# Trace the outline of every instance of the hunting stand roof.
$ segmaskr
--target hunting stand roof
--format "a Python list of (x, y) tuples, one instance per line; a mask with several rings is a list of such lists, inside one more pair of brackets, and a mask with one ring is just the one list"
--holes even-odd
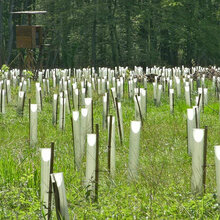
[(13, 14), (27, 14), (31, 15), (40, 14), (44, 14), (48, 12), (46, 11), (18, 11), (16, 12), (10, 12)]

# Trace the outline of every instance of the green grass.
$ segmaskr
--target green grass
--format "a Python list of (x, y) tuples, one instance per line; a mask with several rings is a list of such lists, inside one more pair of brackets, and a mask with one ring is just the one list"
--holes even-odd
[[(75, 218), (80, 219), (156, 219), (176, 219), (200, 219), (205, 218), (216, 219), (220, 217), (215, 196), (216, 191), (214, 157), (214, 145), (220, 144), (220, 122), (218, 114), (207, 106), (201, 116), (201, 127), (208, 126), (207, 180), (206, 194), (202, 197), (196, 197), (191, 194), (191, 158), (187, 155), (186, 122), (186, 106), (182, 89), (182, 97), (175, 100), (175, 115), (170, 115), (167, 91), (163, 94), (161, 107), (156, 107), (153, 103), (153, 96), (152, 85), (148, 83), (148, 98), (147, 115), (141, 133), (139, 179), (134, 182), (128, 182), (127, 177), (129, 146), (130, 120), (134, 120), (134, 104), (132, 100), (128, 100), (126, 92), (122, 103), (125, 139), (121, 147), (116, 129), (116, 174), (115, 179), (110, 178), (107, 171), (107, 131), (102, 129), (102, 98), (94, 92), (94, 123), (98, 123), (100, 128), (100, 168), (99, 203), (93, 203), (87, 199), (86, 189), (82, 184), (85, 174), (85, 157), (81, 171), (76, 172), (74, 168), (74, 156), (70, 115), (66, 115), (66, 127), (64, 132), (52, 125), (52, 89), (50, 95), (44, 97), (43, 104), (43, 111), (38, 114), (38, 147), (30, 150), (29, 141), (28, 101), (25, 105), (24, 117), (19, 117), (16, 112), (17, 96), (17, 88), (12, 91), (13, 101), (6, 106), (7, 113), (0, 116), (0, 219), (37, 219), (42, 218), (40, 207), (40, 157), (39, 148), (50, 147), (50, 142), (55, 141), (55, 151), (54, 172), (64, 172), (66, 192), (71, 219)], [(219, 104), (209, 88), (209, 106), (218, 112)], [(35, 99), (35, 87), (32, 83), (32, 92), (27, 94), (27, 98), (31, 98), (33, 104)], [(110, 113), (115, 115), (115, 111), (111, 103)], [(53, 206), (53, 214), (55, 217), (55, 210)]]

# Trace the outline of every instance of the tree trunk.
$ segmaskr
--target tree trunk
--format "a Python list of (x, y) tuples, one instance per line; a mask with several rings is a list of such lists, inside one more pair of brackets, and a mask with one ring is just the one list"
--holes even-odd
[[(148, 57), (147, 55), (148, 59), (148, 64), (146, 65), (151, 65), (151, 16), (149, 13), (148, 17), (148, 21), (147, 23), (148, 25), (148, 29), (147, 42), (148, 48), (147, 46), (147, 51)], [(151, 5), (151, 0), (150, 3)]]
[[(10, 13), (9, 22), (8, 21), (9, 27), (9, 32), (10, 34), (8, 44), (8, 52), (7, 61), (7, 65), (10, 61), (11, 53), (12, 49), (13, 41), (14, 34), (13, 29), (12, 14)], [(11, 13), (13, 11), (14, 5), (14, 0), (11, 0), (10, 3), (10, 11)]]
[(131, 6), (131, 2), (130, 0), (126, 0), (126, 56), (125, 65), (127, 65), (132, 66), (133, 64), (131, 62), (131, 17), (130, 12)]
[(97, 11), (97, 2), (98, 1), (94, 0), (94, 16), (93, 25), (92, 40), (92, 65), (95, 69), (96, 71), (96, 37), (97, 21), (96, 15)]
[(116, 31), (116, 27), (114, 23), (115, 23), (114, 18), (114, 16), (115, 8), (112, 9), (112, 0), (110, 0), (108, 1), (109, 17), (109, 27), (111, 43), (112, 53), (113, 66), (119, 66), (118, 54), (117, 45), (118, 42), (116, 42), (116, 38), (117, 36)]
[(4, 61), (3, 60), (3, 0), (0, 0), (0, 67), (2, 66)]

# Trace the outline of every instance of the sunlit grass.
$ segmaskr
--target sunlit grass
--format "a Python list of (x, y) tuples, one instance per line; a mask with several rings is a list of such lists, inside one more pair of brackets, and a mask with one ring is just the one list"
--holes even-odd
[[(213, 146), (220, 143), (220, 123), (218, 113), (219, 105), (210, 88), (209, 95), (209, 107), (205, 107), (204, 111), (201, 115), (201, 127), (208, 126), (207, 185), (207, 194), (202, 198), (195, 198), (191, 193), (191, 159), (187, 154), (186, 119), (186, 107), (183, 90), (181, 98), (175, 97), (175, 106), (174, 115), (170, 114), (167, 91), (162, 95), (161, 107), (154, 107), (152, 85), (148, 83), (148, 100), (147, 113), (141, 133), (141, 144), (139, 174), (138, 180), (133, 183), (127, 181), (127, 170), (129, 146), (130, 121), (135, 119), (134, 105), (133, 101), (127, 98), (127, 87), (125, 87), (125, 98), (122, 102), (125, 138), (121, 146), (119, 140), (117, 126), (116, 130), (116, 175), (115, 179), (110, 178), (107, 171), (107, 131), (102, 129), (102, 97), (94, 92), (94, 124), (99, 123), (100, 133), (100, 168), (99, 201), (96, 205), (86, 198), (86, 190), (83, 184), (85, 168), (85, 158), (84, 158), (81, 172), (76, 172), (74, 168), (74, 156), (70, 115), (66, 115), (66, 126), (64, 132), (52, 125), (52, 93), (44, 97), (42, 112), (38, 114), (38, 145), (36, 149), (30, 149), (29, 141), (28, 102), (26, 98), (24, 117), (19, 117), (16, 112), (17, 90), (13, 90), (13, 100), (7, 107), (7, 115), (0, 115), (0, 192), (0, 218), (38, 219), (41, 215), (39, 190), (40, 184), (40, 159), (39, 148), (50, 147), (50, 142), (55, 141), (55, 151), (54, 172), (63, 172), (65, 181), (67, 199), (71, 218), (84, 219), (122, 218), (126, 219), (157, 218), (218, 218), (216, 200), (214, 195), (216, 186), (215, 181), (214, 153)], [(33, 104), (34, 102), (35, 87), (33, 83), (31, 93), (27, 93), (27, 98), (31, 98)], [(110, 114), (116, 115), (111, 102)]]

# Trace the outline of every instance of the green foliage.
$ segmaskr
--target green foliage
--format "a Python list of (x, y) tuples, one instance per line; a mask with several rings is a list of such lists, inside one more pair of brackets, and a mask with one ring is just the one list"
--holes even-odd
[(3, 64), (1, 68), (1, 71), (6, 72), (10, 71), (9, 70), (9, 67), (5, 64)]
[(0, 78), (4, 72), (8, 72), (9, 71), (9, 67), (5, 64), (3, 64), (0, 71)]
[[(88, 198), (88, 192), (83, 184), (85, 167), (86, 162), (84, 157), (82, 168), (78, 173), (74, 169), (74, 156), (72, 140), (71, 121), (69, 115), (66, 115), (66, 127), (64, 132), (60, 131), (58, 127), (54, 127), (51, 122), (52, 93), (43, 98), (43, 111), (38, 114), (38, 145), (36, 149), (29, 149), (29, 132), (28, 102), (25, 102), (24, 117), (18, 117), (16, 112), (17, 90), (12, 88), (13, 99), (11, 104), (7, 104), (7, 112), (5, 116), (0, 118), (0, 138), (1, 142), (0, 155), (0, 219), (42, 219), (39, 190), (40, 184), (40, 157), (39, 148), (49, 147), (51, 141), (55, 141), (54, 172), (64, 172), (66, 192), (71, 219), (159, 219), (219, 219), (219, 214), (215, 195), (216, 190), (213, 146), (220, 143), (219, 129), (220, 123), (218, 114), (219, 104), (214, 95), (214, 91), (209, 90), (209, 107), (205, 106), (205, 113), (201, 113), (201, 127), (208, 126), (207, 182), (206, 193), (203, 197), (198, 198), (192, 195), (190, 187), (191, 171), (191, 158), (187, 155), (186, 130), (186, 107), (184, 96), (178, 99), (175, 96), (175, 106), (174, 115), (169, 114), (169, 98), (166, 91), (163, 95), (161, 107), (154, 106), (152, 84), (148, 83), (148, 100), (147, 117), (142, 128), (139, 170), (139, 179), (132, 183), (127, 180), (127, 168), (129, 148), (129, 141), (130, 121), (134, 119), (134, 102), (127, 99), (127, 83), (125, 83), (125, 98), (122, 102), (125, 136), (124, 144), (120, 145), (118, 133), (116, 127), (116, 175), (114, 180), (109, 176), (107, 170), (107, 131), (102, 129), (102, 97), (95, 92), (93, 93), (94, 109), (94, 123), (100, 124), (100, 166), (99, 203), (93, 203)], [(27, 99), (36, 97), (34, 88), (31, 93), (27, 92)], [(110, 114), (115, 115), (115, 109), (110, 101)], [(53, 206), (53, 216), (55, 220), (55, 210)], [(212, 82), (205, 81), (210, 87)], [(196, 93), (194, 92), (192, 97), (194, 101)]]
[[(39, 195), (34, 186), (30, 185), (30, 184), (33, 180), (34, 175), (30, 174), (32, 175), (23, 174), (19, 180), (19, 184), (15, 186), (9, 185), (6, 187), (1, 188), (1, 193), (0, 204), (2, 203), (1, 207), (0, 208), (0, 218), (3, 219), (9, 218), (26, 219), (36, 219), (36, 218), (41, 216), (40, 207), (41, 205), (39, 201)], [(11, 210), (10, 212), (7, 210)]]
[(165, 7), (171, 7), (182, 6), (180, 7), (184, 6), (182, 2), (173, 0), (165, 0), (161, 1), (162, 6)]
[[(14, 2), (14, 8), (20, 10), (25, 9), (47, 10), (49, 13), (45, 15), (36, 17), (33, 22), (44, 25), (45, 35), (45, 44), (50, 44), (50, 47), (44, 47), (44, 60), (38, 50), (36, 50), (35, 57), (37, 62), (42, 60), (44, 66), (51, 67), (61, 67), (108, 66), (112, 67), (121, 65), (130, 67), (136, 65), (148, 66), (155, 65), (190, 65), (193, 58), (198, 65), (206, 65), (220, 64), (220, 41), (219, 37), (220, 33), (219, 25), (220, 17), (220, 2), (215, 0), (203, 1), (181, 0), (162, 0), (158, 1), (146, 0), (112, 0), (102, 1), (94, 0), (88, 1), (84, 0), (78, 1), (59, 0), (55, 1), (51, 0), (46, 0), (27, 1), (21, 0)], [(8, 49), (11, 44), (10, 38), (14, 31), (10, 31), (8, 19), (10, 15), (9, 10), (13, 1), (4, 1), (3, 14), (3, 25), (4, 35), (2, 32), (3, 42), (1, 53), (5, 63), (8, 57), (13, 63), (17, 68), (19, 65), (18, 59), (13, 60), (17, 55), (17, 51), (14, 47), (11, 53)], [(19, 17), (13, 16), (14, 23), (20, 24), (21, 20), (25, 24), (27, 20), (26, 16)]]
[(32, 71), (26, 70), (23, 71), (23, 75), (26, 79), (30, 78), (33, 78), (34, 75)]

